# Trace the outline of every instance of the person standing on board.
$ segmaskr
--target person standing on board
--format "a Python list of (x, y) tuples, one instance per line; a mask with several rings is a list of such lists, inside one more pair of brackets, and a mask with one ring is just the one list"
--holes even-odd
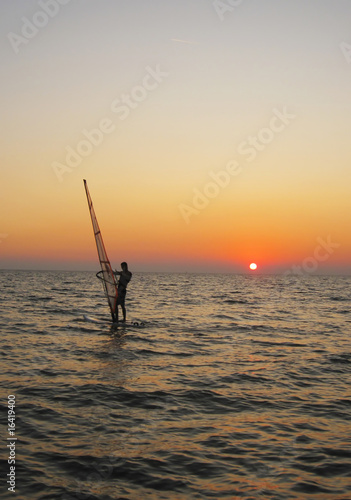
[(116, 318), (118, 322), (118, 305), (120, 305), (122, 310), (123, 316), (123, 322), (127, 321), (126, 320), (126, 314), (125, 301), (127, 286), (132, 277), (132, 273), (128, 270), (128, 266), (126, 262), (122, 262), (121, 265), (122, 271), (114, 271), (114, 275), (119, 276), (118, 287), (118, 293), (116, 313)]

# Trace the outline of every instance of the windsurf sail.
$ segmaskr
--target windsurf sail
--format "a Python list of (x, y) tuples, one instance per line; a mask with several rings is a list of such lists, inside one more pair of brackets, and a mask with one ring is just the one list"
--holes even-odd
[(88, 202), (93, 228), (101, 269), (102, 270), (95, 275), (102, 281), (106, 297), (107, 298), (113, 322), (117, 319), (117, 303), (118, 293), (116, 279), (106, 252), (101, 233), (96, 216), (86, 180), (84, 180), (84, 184)]

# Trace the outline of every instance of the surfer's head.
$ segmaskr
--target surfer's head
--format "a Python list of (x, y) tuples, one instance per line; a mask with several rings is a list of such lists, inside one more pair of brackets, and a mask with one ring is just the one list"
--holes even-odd
[(122, 270), (128, 270), (128, 264), (126, 262), (122, 262), (121, 265)]

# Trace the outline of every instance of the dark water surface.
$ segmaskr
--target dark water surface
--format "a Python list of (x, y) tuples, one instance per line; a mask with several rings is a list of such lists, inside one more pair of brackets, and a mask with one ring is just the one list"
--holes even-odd
[[(134, 274), (127, 296), (129, 320), (145, 322), (145, 326), (111, 327), (101, 285), (92, 273), (18, 272), (1, 271), (0, 275), (1, 291), (1, 387), (2, 439), (1, 460), (2, 478), (0, 498), (21, 500), (198, 499), (351, 499), (351, 278), (306, 276), (297, 277), (171, 274)], [(7, 398), (10, 393), (16, 398), (16, 493), (7, 491), (8, 455)], [(84, 313), (99, 319), (100, 323), (83, 320)]]

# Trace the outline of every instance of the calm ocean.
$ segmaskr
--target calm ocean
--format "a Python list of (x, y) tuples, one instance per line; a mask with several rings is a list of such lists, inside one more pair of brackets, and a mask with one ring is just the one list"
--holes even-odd
[[(82, 500), (285, 499), (351, 499), (351, 277), (170, 274), (134, 273), (127, 295), (128, 319), (146, 325), (112, 328), (101, 284), (92, 273), (1, 271), (1, 338), (2, 479), (0, 495), (2, 499), (31, 500)], [(12, 438), (6, 424), (8, 412), (8, 395), (14, 396), (16, 418), (11, 422)], [(16, 493), (8, 491), (8, 475), (11, 471)], [(88, 322), (83, 315), (96, 317), (101, 322)], [(10, 471), (9, 457), (15, 459), (15, 470)]]

